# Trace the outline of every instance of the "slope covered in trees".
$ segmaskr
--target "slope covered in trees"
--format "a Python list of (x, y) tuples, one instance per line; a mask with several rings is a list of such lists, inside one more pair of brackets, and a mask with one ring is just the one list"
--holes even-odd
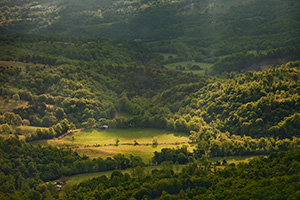
[(98, 64), (105, 65), (109, 64), (112, 65), (116, 64), (121, 65), (157, 65), (157, 63), (161, 58), (156, 54), (152, 53), (150, 49), (145, 47), (139, 42), (124, 40), (114, 40), (95, 38), (71, 38), (55, 36), (29, 35), (13, 35), (9, 36), (1, 36), (0, 40), (1, 50), (1, 60), (28, 62), (50, 65), (68, 64), (81, 61), (92, 62)]
[(247, 51), (237, 53), (227, 56), (215, 63), (211, 70), (211, 74), (219, 73), (228, 72), (239, 72), (237, 73), (253, 70), (259, 71), (260, 70), (278, 65), (291, 61), (299, 60), (300, 56), (300, 45), (292, 46), (271, 49), (260, 51)]
[(60, 149), (49, 146), (42, 147), (40, 146), (34, 147), (26, 143), (15, 138), (11, 138), (6, 140), (0, 137), (0, 199), (42, 199), (53, 198), (58, 199), (58, 191), (54, 183), (48, 181), (53, 181), (63, 176), (69, 176), (75, 174), (105, 171), (117, 169), (123, 169), (140, 165), (144, 165), (140, 157), (131, 156), (129, 159), (120, 154), (113, 157), (114, 158), (109, 157), (105, 159), (99, 158), (93, 160), (85, 156), (80, 156), (75, 152), (70, 149)]
[[(1, 96), (8, 101), (16, 99), (28, 102), (27, 106), (13, 109), (13, 112), (20, 115), (23, 120), (25, 119), (29, 120), (30, 124), (36, 126), (50, 126), (65, 118), (72, 122), (78, 127), (91, 127), (103, 121), (114, 119), (117, 113), (120, 111), (123, 104), (119, 100), (121, 96), (125, 96), (130, 99), (136, 97), (147, 99), (160, 92), (175, 85), (192, 82), (207, 82), (204, 78), (199, 76), (138, 65), (145, 58), (151, 58), (152, 54), (147, 51), (137, 43), (133, 42), (129, 43), (124, 42), (119, 45), (132, 45), (131, 52), (115, 45), (108, 41), (99, 42), (97, 48), (92, 48), (88, 41), (82, 42), (83, 41), (71, 42), (62, 38), (57, 38), (51, 43), (51, 37), (38, 37), (25, 35), (19, 36), (2, 37), (2, 56), (8, 60), (41, 63), (45, 65), (36, 65), (29, 63), (24, 67), (15, 66), (13, 61), (10, 66), (1, 66), (0, 85)], [(101, 47), (109, 49), (113, 54), (107, 53), (101, 49)], [(111, 121), (112, 125), (116, 126), (117, 121)], [(106, 55), (103, 59), (96, 57), (102, 55)], [(82, 48), (85, 44), (89, 47)], [(50, 38), (50, 42), (45, 41)]]
[[(290, 62), (290, 63), (272, 68), (259, 72), (248, 72), (239, 75), (234, 73), (226, 74), (224, 77), (211, 79), (211, 83), (205, 85), (197, 83), (191, 83), (173, 87), (158, 94), (152, 98), (151, 107), (143, 107), (148, 111), (140, 113), (136, 122), (136, 126), (146, 126), (150, 123), (142, 123), (147, 114), (155, 112), (152, 108), (160, 107), (164, 109), (163, 115), (156, 115), (157, 123), (163, 128), (190, 133), (191, 132), (203, 138), (207, 135), (214, 135), (220, 132), (238, 135), (246, 135), (254, 137), (269, 136), (283, 138), (291, 138), (298, 135), (299, 103), (299, 62)], [(133, 98), (125, 108), (127, 112), (135, 114), (134, 105), (139, 104)]]
[[(248, 72), (239, 75), (234, 73), (227, 74), (219, 78), (202, 76), (136, 65), (103, 64), (100, 58), (89, 56), (94, 54), (94, 48), (78, 49), (77, 45), (93, 45), (88, 42), (67, 42), (62, 38), (57, 38), (51, 43), (44, 42), (48, 37), (35, 38), (26, 36), (2, 37), (3, 52), (2, 57), (10, 56), (10, 60), (17, 60), (40, 58), (35, 62), (42, 62), (42, 58), (52, 58), (57, 60), (52, 64), (46, 62), (41, 66), (35, 66), (31, 64), (25, 67), (1, 66), (1, 96), (8, 101), (14, 98), (29, 102), (26, 107), (17, 108), (12, 111), (23, 119), (29, 120), (30, 124), (37, 126), (51, 126), (66, 118), (78, 127), (92, 127), (101, 123), (107, 123), (115, 127), (147, 127), (167, 129), (190, 133), (202, 137), (222, 132), (237, 135), (246, 135), (254, 137), (260, 137), (269, 136), (283, 138), (291, 138), (299, 135), (299, 129), (297, 125), (299, 120), (299, 62), (293, 62), (283, 65), (266, 69), (260, 72)], [(155, 60), (155, 55), (148, 54), (143, 47), (134, 43), (130, 44), (136, 47), (132, 52), (138, 52), (138, 56), (134, 58), (130, 56), (122, 57), (117, 53), (121, 60), (120, 62), (138, 63), (140, 59)], [(106, 54), (100, 50), (106, 57), (103, 61), (115, 58), (115, 51), (123, 50), (121, 46), (119, 50), (114, 49), (112, 54)], [(126, 117), (118, 116), (121, 111), (133, 115)], [(75, 52), (80, 52), (77, 58), (73, 58)], [(104, 44), (112, 46), (111, 42), (103, 41)], [(36, 55), (37, 49), (41, 49), (40, 53)], [(17, 51), (10, 50), (16, 47)]]
[(0, 34), (26, 33), (47, 34), (57, 34), (67, 36), (97, 36), (115, 38), (137, 39), (147, 43), (157, 52), (178, 54), (177, 60), (193, 60), (211, 62), (215, 62), (217, 57), (242, 51), (257, 50), (263, 50), (270, 47), (274, 48), (299, 44), (299, 20), (298, 16), (299, 0), (263, 0), (242, 0), (226, 1), (218, 0), (212, 1), (202, 0), (156, 1), (152, 0), (122, 1), (118, 0), (110, 1), (101, 1), (89, 0), (84, 2), (78, 0), (74, 1), (68, 0), (63, 1), (53, 0), (39, 0), (34, 2), (22, 0), (18, 1), (7, 0), (1, 3), (1, 15)]
[(211, 165), (203, 164), (201, 167), (194, 164), (183, 169), (181, 173), (175, 174), (171, 168), (166, 166), (161, 170), (153, 170), (149, 176), (141, 175), (138, 177), (131, 177), (126, 174), (118, 172), (113, 173), (110, 178), (104, 176), (83, 182), (66, 195), (66, 199), (79, 199), (83, 198), (88, 199), (153, 199), (157, 198), (162, 200), (167, 199), (175, 200), (180, 199), (248, 199), (254, 198), (269, 199), (280, 199), (299, 198), (298, 184), (299, 182), (299, 150), (295, 151), (278, 153), (271, 154), (268, 158), (261, 158), (251, 161), (247, 164), (243, 164), (236, 166), (232, 165), (228, 166), (223, 170), (217, 170)]
[[(187, 199), (299, 199), (299, 150), (291, 151), (300, 147), (300, 101), (299, 22), (300, 1), (294, 0), (216, 0), (212, 1), (186, 0), (136, 0), (132, 1), (108, 0), (36, 0), (6, 0), (0, 2), (0, 94), (1, 108), (6, 108), (0, 114), (0, 135), (8, 139), (0, 138), (0, 199)], [(91, 159), (86, 156), (81, 156), (69, 149), (59, 149), (49, 146), (32, 146), (17, 138), (21, 137), (28, 141), (57, 137), (75, 128), (94, 128), (104, 124), (117, 128), (147, 127), (173, 130), (190, 134), (190, 142), (196, 145), (192, 153), (186, 147), (169, 149), (165, 148), (160, 152), (155, 152), (151, 163), (162, 164), (163, 169), (146, 174), (141, 157), (127, 158), (121, 154), (105, 159)], [(64, 197), (60, 197), (55, 185), (47, 182), (68, 175), (128, 168), (133, 167), (133, 175), (114, 170), (110, 178), (104, 176), (84, 182), (68, 190)], [(205, 62), (215, 63), (211, 72), (223, 75), (218, 77), (203, 76), (164, 69), (163, 64), (176, 61)], [(268, 157), (252, 161), (248, 164), (232, 165), (219, 167), (220, 163), (213, 164), (207, 161), (207, 157), (241, 155), (268, 154), (275, 151), (289, 151), (272, 154)], [(166, 161), (192, 164), (176, 175)], [(20, 125), (40, 126), (34, 133), (26, 134), (20, 129)], [(246, 72), (241, 75), (234, 72)], [(248, 70), (263, 70), (258, 72)]]

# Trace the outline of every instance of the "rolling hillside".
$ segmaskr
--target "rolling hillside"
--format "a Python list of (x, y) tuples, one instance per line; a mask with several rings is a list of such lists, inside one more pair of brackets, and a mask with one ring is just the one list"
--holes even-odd
[(231, 0), (225, 2), (221, 0), (208, 1), (188, 0), (151, 1), (147, 0), (125, 1), (97, 1), (93, 0), (83, 1), (78, 0), (74, 1), (68, 0), (61, 1), (55, 0), (39, 0), (34, 2), (22, 0), (18, 1), (9, 0), (1, 3), (2, 13), (0, 17), (0, 34), (28, 33), (43, 34), (56, 34), (67, 36), (92, 36), (121, 39), (139, 40), (149, 45), (156, 52), (177, 54), (177, 60), (192, 60), (203, 61), (212, 63), (217, 61), (218, 57), (242, 51), (257, 50), (263, 50), (270, 47), (274, 48), (299, 44), (299, 17), (298, 12), (300, 4), (298, 0), (263, 0)]
[[(237, 135), (248, 135), (255, 138), (269, 136), (283, 138), (291, 138), (299, 135), (297, 123), (299, 112), (299, 62), (293, 62), (283, 65), (266, 69), (260, 72), (248, 72), (239, 75), (231, 73), (219, 78), (141, 66), (133, 66), (129, 63), (137, 63), (142, 59), (146, 60), (152, 56), (140, 46), (130, 43), (122, 43), (136, 48), (129, 52), (125, 52), (122, 45), (104, 41), (95, 43), (75, 41), (69, 42), (62, 38), (57, 38), (51, 43), (44, 42), (48, 37), (35, 38), (26, 35), (13, 38), (16, 42), (10, 42), (12, 37), (2, 37), (2, 45), (8, 50), (1, 56), (13, 58), (11, 60), (23, 60), (35, 62), (41, 62), (45, 65), (26, 64), (20, 67), (11, 62), (11, 66), (1, 66), (1, 95), (3, 100), (10, 101), (23, 100), (24, 107), (17, 107), (12, 111), (36, 126), (52, 126), (65, 117), (79, 128), (95, 126), (105, 122), (114, 127), (140, 127), (167, 129), (183, 132), (203, 135), (210, 134), (211, 129), (215, 135), (221, 132)], [(111, 60), (124, 62), (124, 65), (112, 64), (101, 64)], [(98, 48), (91, 48), (97, 46), (109, 49), (113, 53), (107, 53)], [(99, 59), (97, 51), (105, 55), (104, 59)], [(8, 52), (16, 47), (17, 51)], [(124, 117), (118, 113), (127, 113)], [(125, 56), (121, 56), (122, 50)], [(152, 59), (156, 59), (154, 53)]]
[[(0, 4), (0, 200), (59, 199), (157, 199), (161, 200), (194, 199), (299, 199), (300, 155), (300, 0), (34, 0), (2, 0)], [(82, 174), (86, 177), (93, 177), (103, 171), (103, 176), (87, 180), (73, 186), (65, 184), (66, 176)], [(236, 163), (226, 163), (227, 156), (257, 156), (254, 160)], [(156, 165), (151, 172), (146, 166)]]

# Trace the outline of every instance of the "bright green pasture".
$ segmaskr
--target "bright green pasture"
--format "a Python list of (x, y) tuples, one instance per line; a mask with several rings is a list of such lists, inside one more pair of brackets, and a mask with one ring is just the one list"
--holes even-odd
[[(153, 156), (155, 151), (156, 151), (160, 152), (162, 148), (174, 148), (181, 147), (184, 145), (182, 144), (178, 145), (159, 145), (155, 147), (151, 145), (140, 145), (136, 146), (130, 145), (108, 146), (92, 147), (80, 147), (74, 150), (81, 155), (85, 154), (91, 158), (95, 158), (100, 157), (104, 158), (108, 157), (112, 157), (115, 155), (120, 153), (125, 155), (127, 157), (131, 156), (129, 155), (131, 154), (135, 156), (140, 156), (143, 160), (145, 163), (149, 163)], [(192, 147), (188, 147), (189, 152), (190, 151), (194, 151)], [(184, 144), (187, 145), (189, 144)]]
[(16, 128), (20, 128), (22, 133), (26, 134), (30, 134), (35, 133), (37, 129), (43, 129), (41, 130), (46, 129), (48, 130), (50, 128), (43, 127), (31, 126), (27, 126), (21, 125), (23, 126), (19, 126)]
[(0, 97), (0, 112), (12, 112), (13, 110), (14, 109), (22, 107), (26, 107), (28, 105), (28, 101), (25, 101), (21, 100), (17, 101), (12, 99), (9, 99), (8, 102), (3, 99), (3, 97)]
[(133, 144), (135, 139), (139, 144), (147, 145), (145, 144), (151, 145), (154, 138), (157, 138), (157, 142), (160, 144), (166, 144), (184, 142), (188, 142), (189, 140), (187, 134), (179, 133), (170, 131), (154, 129), (117, 129), (99, 130), (92, 129), (73, 133), (72, 135), (69, 135), (62, 139), (64, 141), (75, 144), (80, 146), (89, 145), (97, 145), (95, 144), (104, 145), (108, 145), (115, 144), (117, 138), (119, 141), (119, 145), (126, 144)]
[[(103, 157), (111, 157), (119, 153), (123, 154), (128, 157), (130, 154), (142, 157), (144, 162), (148, 163), (153, 156), (153, 152), (159, 151), (163, 148), (173, 148), (180, 147), (183, 145), (188, 145), (189, 138), (187, 134), (163, 130), (155, 129), (117, 129), (99, 130), (91, 129), (87, 130), (73, 133), (61, 139), (48, 140), (48, 144), (55, 146), (62, 147), (68, 146), (73, 148), (77, 152), (81, 155), (85, 154), (86, 155), (92, 158)], [(152, 146), (153, 139), (157, 140), (158, 144), (156, 147)], [(120, 140), (118, 146), (116, 146), (116, 139)], [(135, 140), (139, 145), (133, 145)]]

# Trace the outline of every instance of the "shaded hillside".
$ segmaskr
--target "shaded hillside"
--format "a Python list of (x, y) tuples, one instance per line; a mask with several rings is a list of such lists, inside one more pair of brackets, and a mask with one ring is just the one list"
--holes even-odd
[(186, 0), (172, 1), (155, 1), (151, 0), (123, 1), (118, 0), (110, 1), (100, 1), (90, 0), (86, 1), (72, 0), (59, 1), (55, 0), (39, 0), (34, 2), (22, 0), (18, 1), (9, 0), (1, 3), (2, 11), (0, 25), (0, 34), (26, 33), (47, 34), (57, 34), (67, 36), (97, 36), (113, 38), (137, 39), (147, 43), (157, 52), (178, 54), (177, 60), (193, 60), (211, 62), (215, 62), (219, 56), (226, 55), (246, 50), (261, 50), (271, 47), (278, 47), (299, 44), (299, 1), (295, 0), (286, 1), (282, 0), (242, 0), (225, 1), (220, 0), (210, 1)]
[(230, 55), (226, 57), (215, 63), (211, 69), (211, 73), (235, 72), (243, 72), (251, 70), (255, 70), (258, 71), (270, 67), (286, 63), (289, 61), (294, 61), (300, 59), (300, 47), (299, 45), (293, 46), (270, 49), (262, 51), (257, 51), (241, 52)]
[(76, 62), (81, 62), (85, 61), (103, 65), (111, 64), (112, 65), (116, 64), (121, 65), (155, 65), (161, 58), (157, 55), (153, 53), (139, 42), (124, 40), (113, 40), (97, 38), (71, 38), (55, 36), (31, 35), (13, 35), (9, 36), (0, 36), (0, 51), (1, 53), (0, 60), (9, 60), (25, 62), (29, 62), (49, 65), (68, 64)]

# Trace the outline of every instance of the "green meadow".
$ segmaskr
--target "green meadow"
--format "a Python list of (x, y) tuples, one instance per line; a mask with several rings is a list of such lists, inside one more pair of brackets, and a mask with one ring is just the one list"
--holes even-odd
[(0, 97), (0, 111), (4, 113), (5, 112), (12, 112), (13, 110), (14, 109), (22, 107), (26, 107), (28, 105), (28, 101), (19, 100), (17, 101), (13, 99), (10, 99), (6, 100), (2, 97)]
[[(187, 134), (163, 130), (155, 129), (116, 129), (100, 130), (90, 129), (70, 134), (61, 139), (56, 139), (48, 140), (47, 143), (54, 146), (63, 147), (68, 147), (72, 148), (77, 152), (82, 155), (84, 154), (92, 158), (100, 157), (111, 157), (119, 153), (125, 154), (125, 156), (133, 155), (142, 157), (142, 158), (147, 164), (153, 156), (153, 152), (159, 151), (163, 148), (175, 148), (180, 147), (184, 145), (189, 145), (188, 143), (189, 139)], [(153, 146), (153, 140), (157, 141), (158, 145)], [(117, 146), (116, 143), (117, 139), (119, 141)], [(190, 146), (189, 149), (193, 149)]]

